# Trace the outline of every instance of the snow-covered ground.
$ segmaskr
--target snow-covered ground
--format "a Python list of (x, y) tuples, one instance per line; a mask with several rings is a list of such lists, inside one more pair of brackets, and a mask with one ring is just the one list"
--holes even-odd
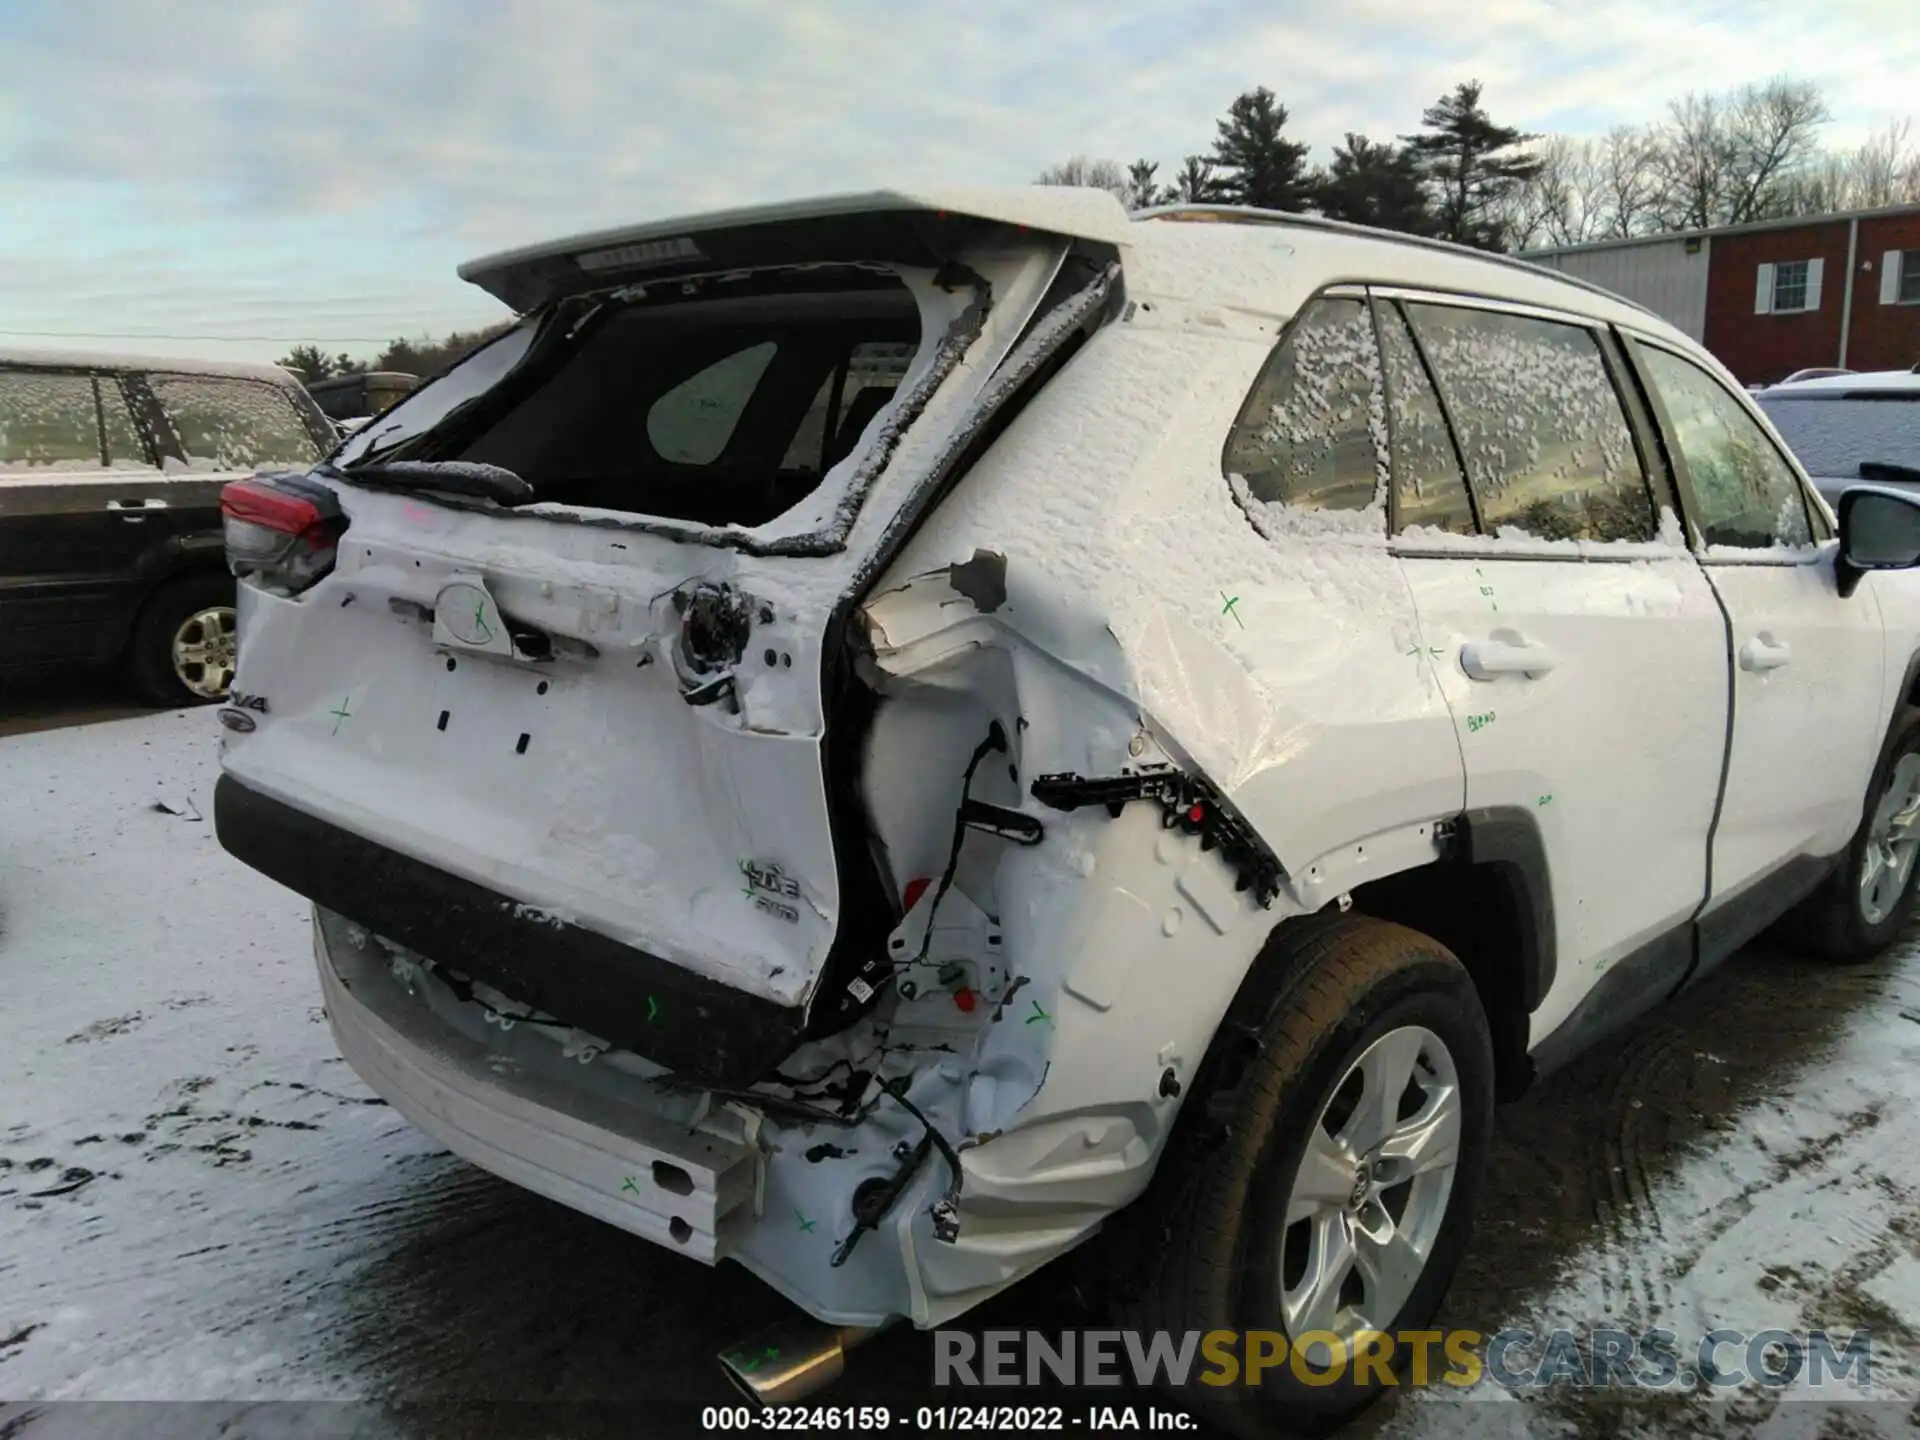
[[(587, 1431), (572, 1402), (642, 1404), (694, 1426), (699, 1406), (729, 1400), (711, 1355), (781, 1312), (769, 1292), (735, 1269), (708, 1270), (493, 1180), (442, 1153), (366, 1092), (338, 1059), (319, 1009), (303, 902), (226, 858), (211, 830), (215, 721), (202, 709), (0, 739), (0, 1403), (0, 1436), (224, 1431), (228, 1434), (413, 1434), (409, 1412), (267, 1405), (282, 1400), (533, 1401), (512, 1412), (462, 1412), (461, 1434)], [(1819, 1404), (1753, 1391), (1642, 1408), (1596, 1394), (1515, 1404), (1418, 1403), (1376, 1411), (1362, 1434), (1611, 1433), (1622, 1419), (1694, 1433), (1910, 1434), (1920, 1412), (1920, 956), (1913, 945), (1864, 967), (1834, 972), (1763, 948), (1505, 1112), (1478, 1239), (1442, 1318), (1456, 1326), (1665, 1325), (1691, 1346), (1705, 1330), (1870, 1326), (1875, 1403)], [(861, 1352), (835, 1400), (907, 1408), (928, 1401), (932, 1353), (924, 1337), (900, 1334)], [(997, 1300), (982, 1325), (1059, 1327), (1044, 1281)], [(58, 1401), (198, 1400), (212, 1407), (95, 1407)]]

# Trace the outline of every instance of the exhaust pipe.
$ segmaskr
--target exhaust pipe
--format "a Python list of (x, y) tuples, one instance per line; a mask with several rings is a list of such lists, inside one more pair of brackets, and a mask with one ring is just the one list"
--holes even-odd
[(846, 1353), (880, 1331), (873, 1327), (832, 1327), (802, 1315), (796, 1315), (720, 1353), (719, 1362), (730, 1381), (748, 1397), (764, 1407), (796, 1403), (839, 1379), (845, 1370)]

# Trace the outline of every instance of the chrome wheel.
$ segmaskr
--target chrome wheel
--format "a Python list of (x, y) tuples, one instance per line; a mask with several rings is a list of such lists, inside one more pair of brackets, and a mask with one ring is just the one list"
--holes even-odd
[(1869, 825), (1866, 849), (1859, 882), (1859, 900), (1862, 916), (1870, 926), (1882, 924), (1895, 909), (1904, 895), (1920, 845), (1920, 753), (1908, 753), (1899, 759)]
[(1378, 1038), (1349, 1068), (1313, 1126), (1291, 1188), (1284, 1223), (1281, 1286), (1285, 1328), (1296, 1346), (1313, 1334), (1307, 1358), (1323, 1365), (1333, 1359), (1325, 1337), (1349, 1346), (1362, 1331), (1388, 1329), (1405, 1304), (1426, 1267), (1446, 1216), (1459, 1162), (1463, 1106), (1455, 1063), (1444, 1041), (1426, 1028), (1405, 1025)]
[(237, 622), (234, 607), (215, 606), (203, 609), (186, 617), (176, 629), (171, 644), (171, 659), (174, 673), (184, 687), (196, 697), (208, 700), (222, 698), (228, 693), (234, 674), (237, 652)]

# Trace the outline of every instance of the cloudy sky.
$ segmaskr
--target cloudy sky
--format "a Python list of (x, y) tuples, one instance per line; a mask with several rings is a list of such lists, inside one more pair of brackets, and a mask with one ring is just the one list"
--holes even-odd
[(1461, 78), (1481, 78), (1495, 118), (1537, 131), (1587, 133), (1655, 116), (1671, 95), (1787, 73), (1822, 84), (1836, 116), (1828, 139), (1843, 144), (1920, 109), (1920, 32), (1910, 0), (1050, 0), (225, 0), (0, 0), (0, 343), (272, 359), (300, 339), (368, 355), (394, 334), (441, 333), (504, 313), (453, 275), (460, 260), (512, 243), (719, 205), (902, 182), (1020, 183), (1070, 153), (1160, 159), (1165, 173), (1210, 142), (1214, 119), (1240, 90), (1273, 88), (1319, 155), (1348, 129), (1383, 138), (1414, 128), (1422, 107)]

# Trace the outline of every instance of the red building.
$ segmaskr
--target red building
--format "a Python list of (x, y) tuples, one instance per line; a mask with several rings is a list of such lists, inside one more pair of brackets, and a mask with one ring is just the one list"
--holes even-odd
[(1771, 383), (1803, 368), (1834, 367), (1860, 371), (1904, 369), (1920, 364), (1920, 204), (1528, 252), (1523, 258), (1607, 287), (1655, 311), (1709, 348), (1744, 383)]

